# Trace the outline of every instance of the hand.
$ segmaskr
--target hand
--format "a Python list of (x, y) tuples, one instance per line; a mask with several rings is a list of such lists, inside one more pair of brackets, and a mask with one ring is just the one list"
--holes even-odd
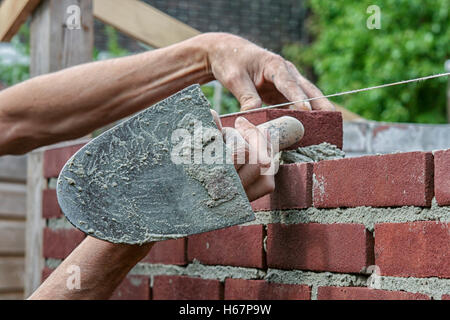
[[(270, 52), (242, 38), (230, 34), (215, 33), (202, 35), (211, 39), (208, 53), (211, 71), (216, 79), (232, 92), (241, 104), (241, 110), (247, 110), (261, 107), (263, 102), (270, 105), (307, 99), (324, 95), (319, 89), (299, 73), (295, 66), (278, 55)], [(314, 101), (294, 104), (290, 108), (298, 110), (321, 110), (334, 111), (335, 109), (332, 103), (326, 99), (320, 99)]]
[(235, 124), (236, 129), (228, 127), (222, 128), (219, 116), (215, 111), (211, 110), (217, 126), (223, 133), (225, 143), (231, 148), (234, 164), (250, 202), (272, 192), (276, 189), (274, 175), (267, 170), (276, 168), (279, 164), (272, 158), (272, 146), (270, 142), (270, 136), (268, 132), (264, 132), (244, 118), (240, 117), (236, 119)]

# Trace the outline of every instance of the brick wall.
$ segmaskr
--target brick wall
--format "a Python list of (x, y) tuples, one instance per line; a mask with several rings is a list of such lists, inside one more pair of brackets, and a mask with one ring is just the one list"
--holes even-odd
[[(324, 299), (448, 299), (450, 292), (450, 180), (449, 172), (450, 150), (434, 152), (413, 152), (324, 161), (313, 164), (292, 164), (282, 166), (276, 180), (276, 189), (274, 193), (252, 203), (257, 219), (251, 223), (180, 239), (161, 242), (135, 267), (114, 294), (113, 299)], [(44, 171), (49, 187), (43, 194), (43, 216), (46, 220), (43, 255), (47, 262), (42, 274), (45, 278), (85, 236), (74, 229), (62, 217), (53, 188), (57, 174), (68, 159), (81, 145), (45, 151)], [(321, 112), (308, 113), (286, 110), (260, 110), (248, 114), (248, 119), (257, 124), (287, 114), (299, 118), (307, 130), (302, 146), (328, 141), (342, 147), (342, 120), (339, 113)], [(233, 117), (223, 117), (224, 125), (232, 125)]]

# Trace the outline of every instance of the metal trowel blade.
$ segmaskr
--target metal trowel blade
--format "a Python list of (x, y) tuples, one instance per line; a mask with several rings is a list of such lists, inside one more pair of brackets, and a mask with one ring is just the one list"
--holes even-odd
[[(104, 133), (79, 150), (66, 164), (60, 174), (57, 185), (58, 202), (66, 218), (77, 228), (91, 236), (114, 243), (139, 244), (162, 240), (178, 238), (240, 224), (254, 220), (254, 214), (233, 164), (227, 161), (227, 154), (223, 139), (214, 122), (208, 102), (198, 85), (194, 85), (141, 112)], [(211, 164), (211, 154), (215, 162)]]

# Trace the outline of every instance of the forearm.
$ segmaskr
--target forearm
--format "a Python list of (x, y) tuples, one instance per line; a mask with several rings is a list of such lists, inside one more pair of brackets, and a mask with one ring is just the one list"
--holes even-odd
[(82, 65), (32, 79), (1, 92), (0, 97), (0, 155), (25, 153), (37, 147), (83, 136), (102, 126), (134, 113), (193, 83), (204, 83), (213, 79), (209, 66), (207, 50), (209, 35), (202, 35), (170, 47), (156, 50), (133, 56)]
[[(77, 299), (108, 299), (127, 274), (148, 252), (151, 248), (153, 243), (141, 246), (117, 245), (96, 239), (88, 236), (64, 261), (36, 291), (29, 299), (35, 300), (42, 299), (53, 299), (57, 300), (68, 299), (72, 300)], [(69, 277), (74, 276), (73, 269), (68, 269), (72, 266), (79, 267), (80, 275), (80, 288), (69, 288), (66, 283)]]

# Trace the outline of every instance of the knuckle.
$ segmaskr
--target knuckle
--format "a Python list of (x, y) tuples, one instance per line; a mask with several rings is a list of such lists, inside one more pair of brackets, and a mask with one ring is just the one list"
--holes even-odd
[(267, 193), (273, 193), (275, 190), (275, 182), (273, 178), (269, 179), (268, 178), (268, 182), (267, 180), (265, 188)]
[(297, 68), (291, 61), (285, 60), (285, 62), (288, 67), (288, 68), (297, 70)]
[(258, 106), (262, 104), (262, 102), (261, 98), (253, 94), (249, 93), (246, 93), (242, 95), (239, 100), (240, 100), (241, 105), (250, 105), (250, 103), (253, 107), (253, 105)]
[(227, 73), (224, 78), (224, 84), (228, 86), (232, 86), (239, 80), (241, 76), (241, 72), (237, 70), (232, 70)]

